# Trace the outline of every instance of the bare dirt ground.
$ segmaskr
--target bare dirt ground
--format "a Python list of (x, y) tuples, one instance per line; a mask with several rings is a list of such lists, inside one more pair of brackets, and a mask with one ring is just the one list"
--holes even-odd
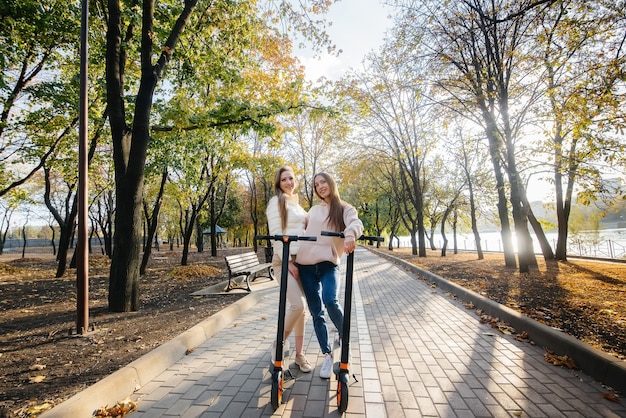
[[(76, 336), (76, 272), (71, 268), (63, 278), (54, 279), (55, 265), (52, 255), (2, 256), (0, 260), (0, 416), (33, 417), (68, 398), (186, 330), (242, 297), (243, 292), (237, 291), (234, 295), (193, 297), (191, 293), (228, 279), (222, 251), (215, 258), (206, 253), (191, 253), (189, 266), (180, 267), (180, 252), (156, 253), (140, 286), (141, 309), (134, 313), (109, 313), (107, 307), (109, 260), (102, 256), (90, 255), (90, 323), (96, 329), (85, 336)], [(579, 339), (619, 358), (626, 359), (626, 264), (583, 261), (572, 261), (547, 264), (540, 260), (536, 269), (526, 275), (505, 267), (501, 254), (486, 254), (484, 260), (478, 260), (475, 253), (451, 254), (441, 258), (438, 252), (430, 252), (426, 258), (413, 257), (408, 249), (396, 249), (391, 254), (420, 266), (548, 325), (561, 329)]]
[(109, 259), (103, 256), (90, 255), (89, 284), (89, 325), (96, 328), (84, 336), (76, 335), (76, 270), (71, 268), (63, 278), (54, 278), (56, 266), (52, 255), (2, 256), (0, 260), (0, 416), (33, 417), (68, 398), (200, 322), (242, 297), (246, 293), (235, 289), (232, 295), (190, 296), (194, 292), (226, 280), (228, 276), (221, 251), (215, 258), (206, 253), (191, 253), (188, 266), (180, 266), (181, 252), (157, 252), (140, 283), (140, 311), (132, 313), (108, 313), (108, 285)]

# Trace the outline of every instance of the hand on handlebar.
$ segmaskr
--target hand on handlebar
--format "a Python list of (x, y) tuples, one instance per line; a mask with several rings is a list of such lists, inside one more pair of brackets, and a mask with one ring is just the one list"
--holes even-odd
[(344, 240), (344, 252), (347, 254), (349, 254), (353, 252), (355, 248), (356, 244), (354, 238), (350, 236), (351, 237), (346, 237)]
[[(321, 231), (321, 236), (335, 236), (339, 237), (344, 238), (344, 252), (347, 254), (351, 254), (354, 250), (356, 245), (355, 238), (351, 237), (346, 237), (343, 232)], [(376, 236), (367, 236), (363, 235), (358, 238), (360, 240), (369, 240), (373, 241), (384, 242), (384, 238)]]

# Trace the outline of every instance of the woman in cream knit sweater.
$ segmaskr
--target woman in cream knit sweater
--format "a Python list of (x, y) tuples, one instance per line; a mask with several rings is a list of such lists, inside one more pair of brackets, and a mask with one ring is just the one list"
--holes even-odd
[[(293, 170), (286, 165), (277, 171), (274, 181), (275, 196), (269, 200), (266, 211), (269, 233), (271, 235), (302, 235), (307, 217), (306, 211), (298, 204), (298, 196), (294, 193), (297, 183)], [(291, 258), (288, 263), (287, 299), (289, 303), (285, 318), (285, 330), (284, 341), (294, 330), (296, 356), (295, 361), (302, 372), (308, 373), (312, 369), (303, 352), (303, 347), (305, 323), (305, 302), (297, 268), (293, 261), (299, 247), (299, 241), (294, 241), (290, 243)], [(283, 245), (281, 241), (273, 240), (273, 263), (276, 277), (280, 280), (281, 276)], [(271, 355), (275, 354), (274, 348)]]
[[(344, 253), (349, 254), (355, 250), (355, 241), (363, 234), (363, 226), (355, 208), (341, 199), (334, 179), (329, 174), (321, 172), (314, 176), (314, 191), (322, 201), (309, 210), (305, 236), (317, 236), (317, 241), (302, 241), (296, 260), (298, 265), (304, 292), (313, 321), (314, 328), (321, 350), (325, 357), (319, 375), (324, 379), (330, 378), (333, 359), (324, 312), (325, 307), (332, 322), (338, 331), (340, 340), (343, 334), (343, 312), (338, 302), (339, 264)], [(343, 232), (345, 238), (322, 236), (321, 231)]]

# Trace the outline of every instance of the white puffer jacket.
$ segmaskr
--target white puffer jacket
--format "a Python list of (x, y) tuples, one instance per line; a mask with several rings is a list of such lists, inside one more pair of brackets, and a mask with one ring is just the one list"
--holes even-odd
[[(266, 213), (270, 235), (279, 235), (283, 234), (290, 235), (302, 235), (305, 228), (307, 213), (299, 204), (297, 194), (290, 197), (286, 195), (286, 202), (288, 209), (287, 223), (284, 232), (281, 225), (280, 213), (278, 207), (278, 196), (272, 197), (268, 203)], [(273, 261), (279, 263), (282, 259), (283, 243), (280, 241), (272, 241), (273, 251)], [(298, 253), (299, 241), (291, 241), (289, 249), (290, 255), (294, 255)]]

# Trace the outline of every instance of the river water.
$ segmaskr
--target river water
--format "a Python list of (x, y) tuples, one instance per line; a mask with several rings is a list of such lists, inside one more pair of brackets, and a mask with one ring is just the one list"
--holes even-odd
[[(612, 229), (603, 229), (596, 231), (586, 231), (568, 237), (567, 255), (580, 256), (616, 259), (626, 259), (626, 228), (614, 228)], [(502, 252), (502, 241), (500, 232), (480, 232), (481, 244), (483, 251)], [(457, 246), (459, 250), (476, 250), (473, 234), (457, 234)], [(557, 232), (549, 232), (545, 234), (554, 251), (556, 245)], [(410, 247), (410, 236), (401, 236), (400, 241), (400, 247)], [(435, 234), (434, 241), (436, 246), (439, 250), (444, 243), (440, 234)], [(535, 236), (531, 232), (535, 253), (540, 253), (540, 246)], [(448, 249), (453, 250), (453, 234), (445, 234), (448, 241)], [(514, 237), (514, 247), (517, 247)]]

